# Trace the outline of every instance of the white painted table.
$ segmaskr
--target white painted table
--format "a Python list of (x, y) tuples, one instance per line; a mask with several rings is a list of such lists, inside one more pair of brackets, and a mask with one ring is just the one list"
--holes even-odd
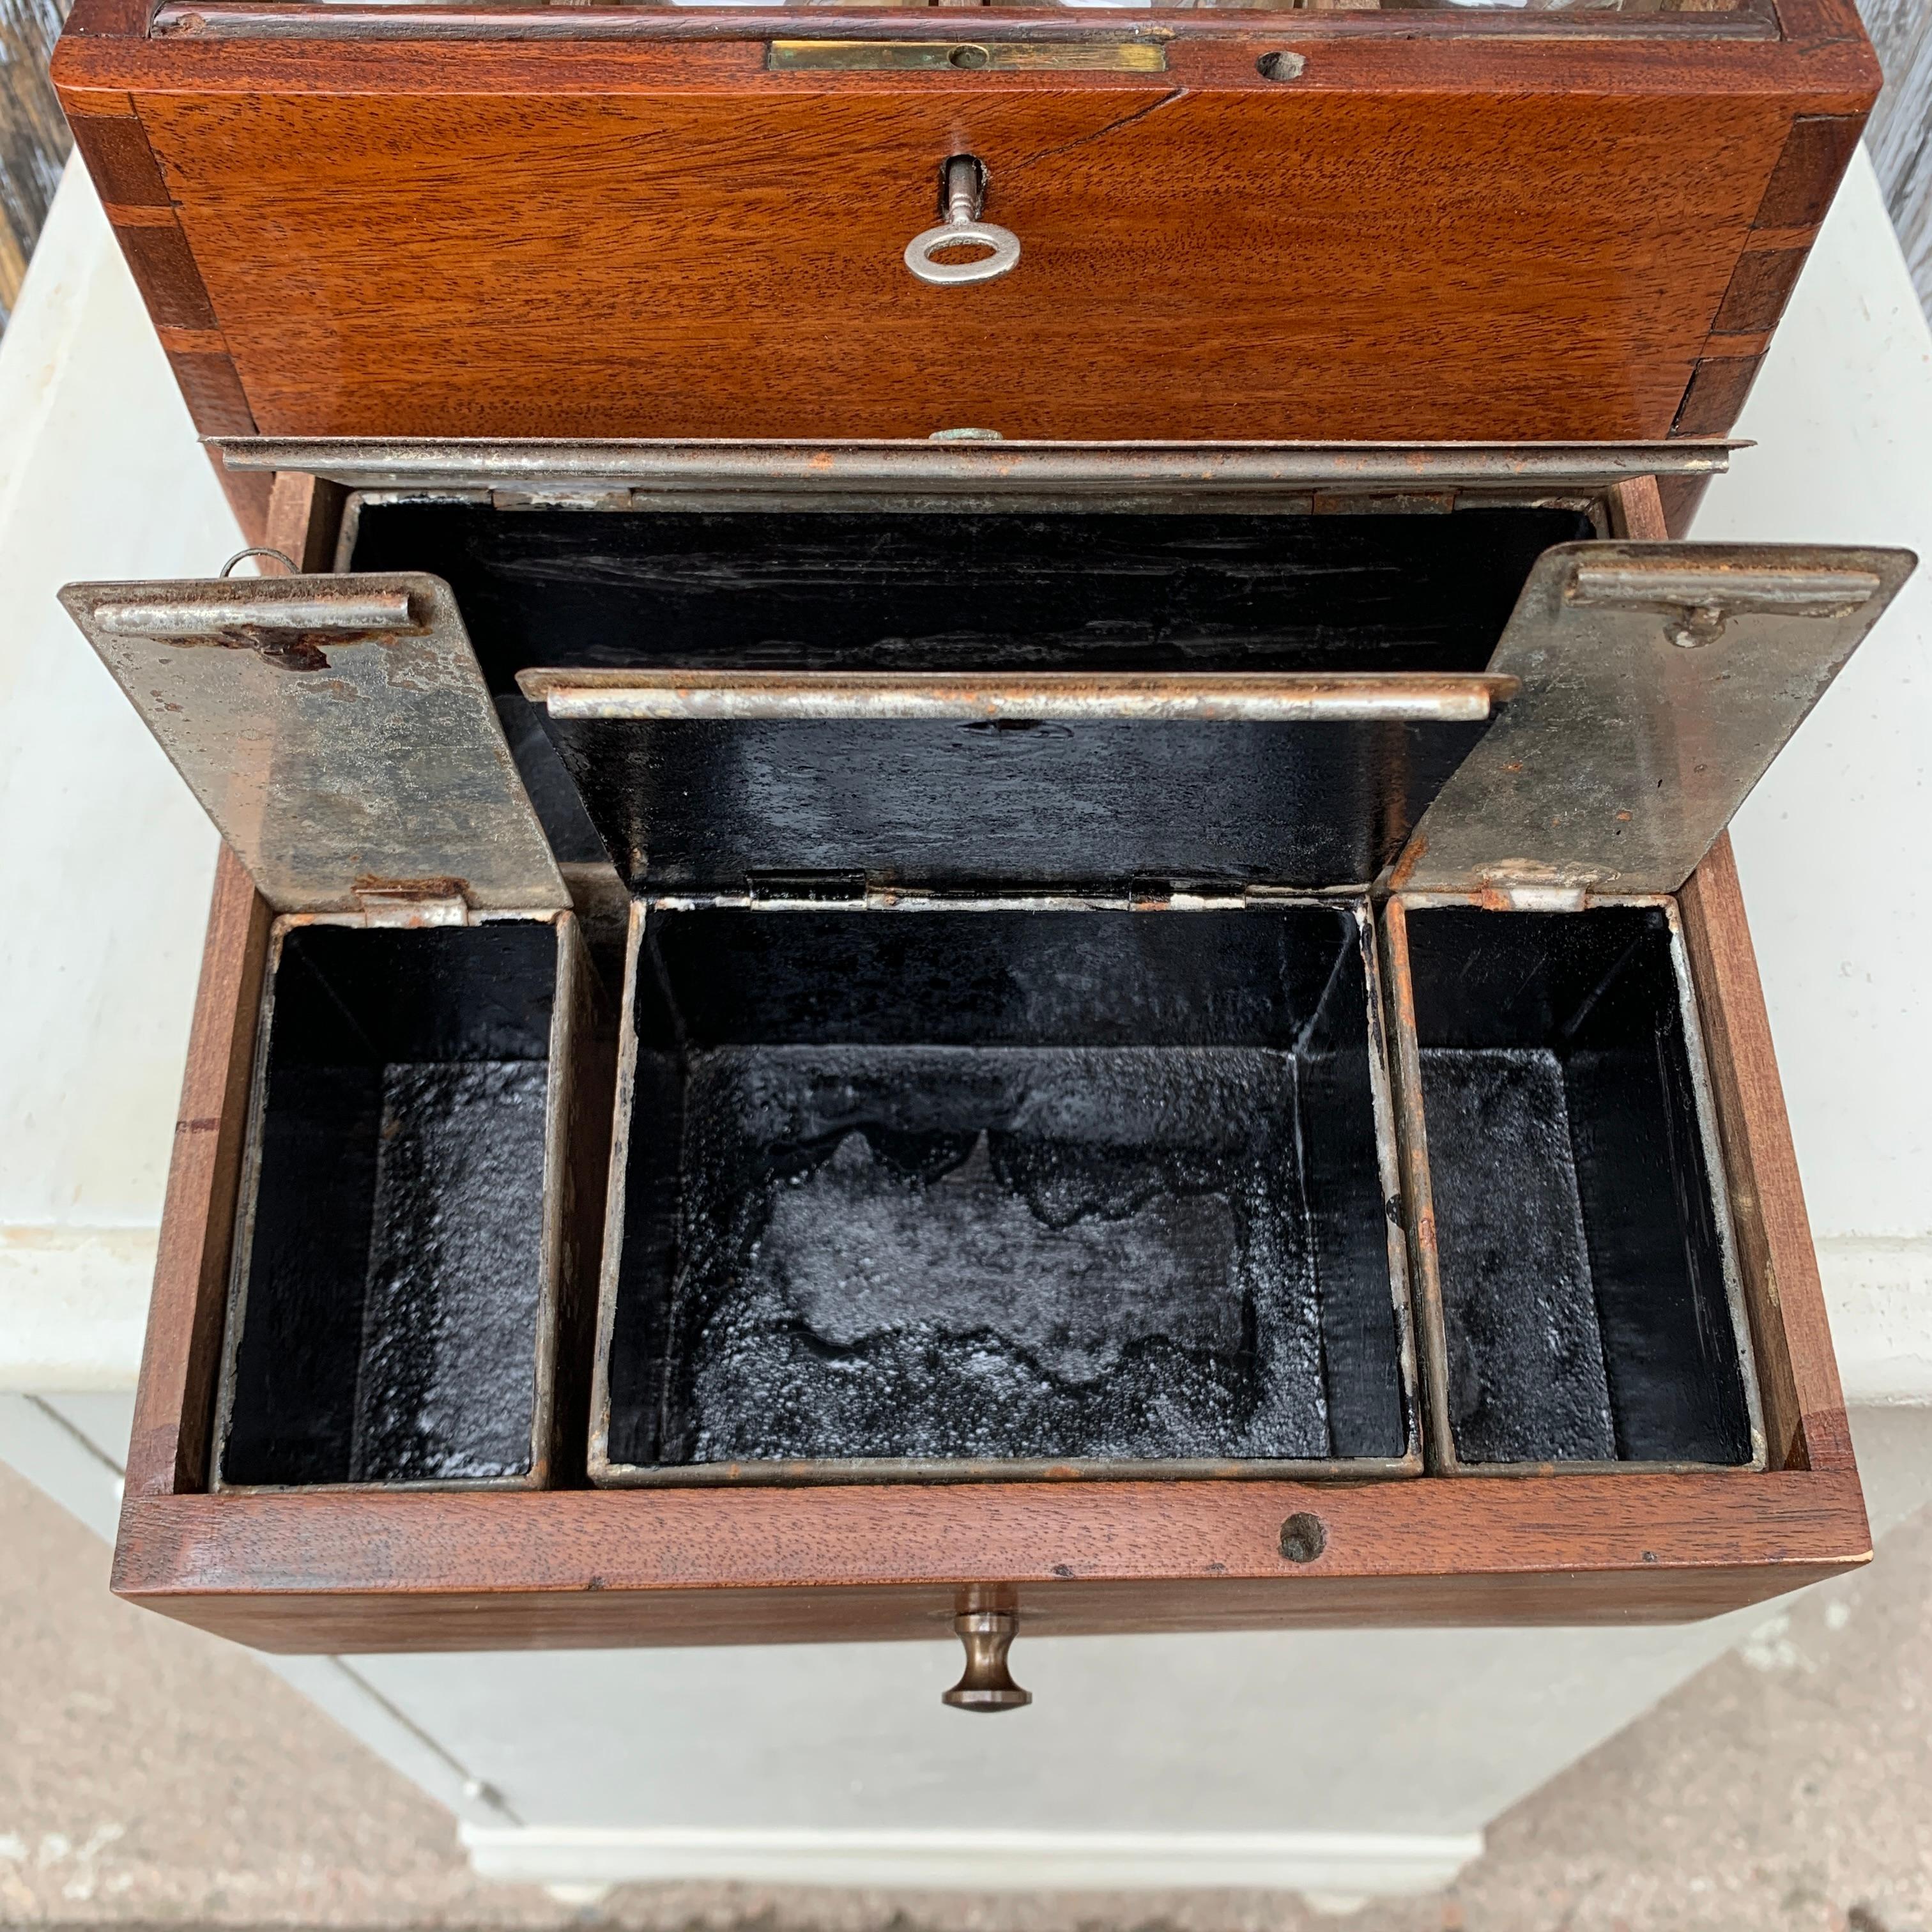
[[(575, 1886), (646, 1876), (730, 1876), (879, 1885), (1282, 1885), (1340, 1895), (1435, 1886), (1479, 1849), (1486, 1822), (1646, 1708), (1760, 1618), (1673, 1630), (1328, 1634), (1036, 1640), (1021, 1647), (1033, 1710), (989, 1726), (937, 1704), (957, 1660), (950, 1643), (290, 1661), (275, 1666), (458, 1812), (483, 1869)], [(215, 844), (200, 812), (52, 599), (66, 579), (209, 574), (239, 541), (84, 176), (70, 173), (0, 358), (0, 1454), (110, 1532)], [(1882, 1528), (1932, 1489), (1932, 1029), (1916, 990), (1932, 942), (1932, 570), (1912, 584), (1738, 820), (1735, 836), (1874, 1520)], [(1741, 429), (1760, 441), (1710, 493), (1698, 535), (1909, 544), (1932, 556), (1932, 343), (1862, 155), (1818, 244)]]

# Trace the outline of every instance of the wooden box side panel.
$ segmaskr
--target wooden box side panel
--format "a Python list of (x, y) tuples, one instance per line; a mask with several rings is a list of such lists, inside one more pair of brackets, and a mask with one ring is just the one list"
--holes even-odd
[[(119, 89), (74, 88), (63, 91), (62, 104), (70, 127), (196, 427), (203, 435), (254, 434), (256, 427), (196, 263), (131, 95)], [(230, 474), (217, 460), (214, 466), (243, 533), (250, 544), (263, 542), (268, 483), (266, 477)]]
[(239, 862), (224, 844), (220, 854), (165, 1199), (156, 1273), (126, 1471), (126, 1508), (147, 1498), (199, 1492), (206, 1486), (216, 1377), (228, 1289), (232, 1238), (270, 912)]
[(134, 1597), (146, 1607), (257, 1649), (301, 1654), (945, 1640), (958, 1610), (994, 1598), (1016, 1611), (1028, 1637), (1282, 1630), (1604, 1625), (1692, 1622), (1761, 1602), (1842, 1574), (1845, 1560), (1712, 1565), (1661, 1582), (1619, 1575), (1452, 1577), (1425, 1594), (1408, 1582), (1341, 1578), (1292, 1585), (1187, 1582), (963, 1589), (950, 1585), (723, 1590), (588, 1599), (581, 1590), (449, 1594), (430, 1598), (349, 1594)]
[(1851, 1472), (1856, 1466), (1814, 1246), (1761, 985), (1728, 834), (1718, 841), (1680, 895), (1686, 942), (1699, 1000), (1760, 1383), (1771, 1467)]
[[(170, 40), (115, 65), (98, 40), (75, 40), (59, 64), (70, 98), (128, 80), (180, 241), (178, 274), (149, 291), (158, 322), (186, 327), (167, 302), (192, 294), (196, 343), (229, 358), (238, 402), (260, 433), (278, 435), (916, 437), (961, 425), (1046, 439), (1582, 439), (1656, 436), (1727, 424), (1783, 273), (1738, 275), (1741, 257), (1772, 242), (1789, 267), (1816, 230), (1760, 219), (1808, 206), (1784, 181), (1795, 129), (1828, 122), (1853, 137), (1876, 80), (1856, 41), (1798, 67), (1780, 44), (1324, 44), (1292, 91), (1259, 81), (1252, 45), (1174, 43), (1168, 75), (768, 74), (758, 43), (651, 47), (342, 46), (302, 60), (280, 44)], [(1020, 234), (1021, 266), (996, 283), (934, 290), (907, 272), (900, 252), (934, 218), (939, 164), (963, 147), (991, 170), (987, 216)], [(1838, 149), (1804, 148), (1814, 174)]]

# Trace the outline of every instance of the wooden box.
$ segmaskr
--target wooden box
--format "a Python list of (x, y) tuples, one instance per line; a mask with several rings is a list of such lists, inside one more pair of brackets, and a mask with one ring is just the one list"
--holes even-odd
[[(315, 446), (275, 494), (289, 579), (70, 588), (67, 602), (240, 854), (224, 856), (206, 958), (115, 1568), (122, 1594), (266, 1648), (346, 1650), (965, 1635), (968, 1708), (1008, 1707), (1004, 1644), (1024, 1632), (1682, 1618), (1750, 1603), (1864, 1560), (1869, 1540), (1726, 822), (1912, 566), (1896, 551), (1665, 544), (1653, 476), (1721, 460), (1678, 448), (1017, 452), (982, 443), (803, 452), (391, 443)], [(376, 1460), (278, 1487), (238, 1480), (232, 1387), (260, 1282), (262, 1116), (284, 1024), (264, 993), (276, 937), (322, 925), (341, 944), (506, 932), (520, 920), (581, 935), (570, 1062), (578, 1119), (554, 1126), (546, 1226), (602, 1228), (598, 1320), (588, 1319), (594, 1235), (557, 1260), (545, 1348), (566, 1435), (512, 1487)], [(406, 1354), (428, 1330), (412, 1315), (375, 1340)]]
[[(1880, 82), (1852, 0), (1615, 0), (1581, 7), (1336, 0), (1250, 4), (603, 4), (538, 0), (77, 0), (54, 63), (62, 101), (203, 434), (279, 437), (906, 438), (971, 430), (1016, 440), (1623, 440), (1722, 435), (1732, 424)], [(908, 268), (908, 244), (974, 208), (1018, 251), (968, 250), (996, 279), (936, 286)]]

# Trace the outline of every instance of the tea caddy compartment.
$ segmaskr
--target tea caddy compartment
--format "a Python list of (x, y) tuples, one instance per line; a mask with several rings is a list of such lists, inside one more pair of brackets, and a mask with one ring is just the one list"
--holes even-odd
[(1760, 1468), (1790, 1455), (1794, 1432), (1782, 1341), (1746, 1285), (1741, 1222), (1756, 1184), (1736, 1171), (1742, 1124), (1723, 1124), (1700, 1000), (1700, 961), (1679, 900), (1724, 827), (1916, 563), (1908, 552), (1772, 546), (1627, 544), (1557, 548), (1538, 560), (1493, 661), (1522, 680), (1521, 701), (1451, 778), (1394, 869), (1382, 914), (1419, 1322), (1429, 1364), (1431, 1466), (1448, 1474), (1516, 1474), (1534, 1468)]
[(1405, 1256), (1388, 1212), (1398, 1187), (1371, 926), (1364, 902), (1282, 897), (1191, 907), (974, 902), (636, 908), (602, 1311), (590, 1474), (594, 1483), (880, 1483), (1414, 1475), (1422, 1453)]
[(70, 586), (63, 599), (248, 870), (264, 903), (249, 944), (263, 956), (229, 1270), (205, 1479), (211, 1490), (544, 1487), (581, 1470), (587, 1282), (594, 1279), (610, 1088), (608, 1007), (556, 866), (506, 745), (448, 591), (428, 578), (392, 576)]
[[(207, 1488), (194, 1431), (208, 1358), (207, 1280), (233, 1209), (205, 1142), (181, 1150), (116, 1586), (151, 1606), (280, 1648), (766, 1641), (964, 1634), (969, 1708), (1013, 1708), (1005, 1655), (1016, 1632), (1684, 1617), (1734, 1606), (1861, 1561), (1868, 1543), (1724, 823), (1909, 566), (1898, 554), (1655, 545), (1654, 474), (1722, 461), (1700, 448), (1106, 452), (900, 446), (824, 449), (389, 444), (315, 447), (277, 488), (304, 562), (336, 555), (350, 584), (410, 564), (447, 584), (561, 854), (556, 801), (577, 792), (610, 858), (563, 868), (601, 959), (621, 958), (620, 1083), (581, 1476), (543, 1491)], [(1712, 1235), (1690, 1276), (1745, 1420), (1712, 1450), (1665, 1430), (1526, 1444), (1515, 1462), (1454, 1431), (1450, 1246), (1424, 1193), (1459, 1150), (1426, 1078), (1442, 1052), (1490, 1050), (1443, 1031), (1442, 932), (1460, 914), (1594, 932), (1630, 910), (1664, 946), (1621, 991), (1622, 941), (1550, 1028), (1616, 1020), (1595, 1086), (1567, 1089), (1571, 1198), (1586, 1191), (1577, 1134), (1626, 1046), (1650, 1057), (1679, 1016), (1670, 1126), (1702, 1167)], [(230, 869), (216, 911), (184, 1113), (234, 1133), (236, 1070), (254, 1054), (248, 883)], [(1250, 1336), (1203, 1284), (1248, 1267), (1285, 1196), (1300, 1224), (1301, 1325)], [(1023, 1351), (1054, 1368), (976, 1438), (953, 1426), (973, 1337), (1009, 1392)], [(943, 623), (902, 622), (921, 517), (959, 523), (979, 577), (919, 579)], [(1180, 1372), (1144, 1374), (1126, 1420), (1056, 1401), (1166, 1344)], [(1593, 1222), (1570, 1230), (1570, 1312), (1593, 1313), (1621, 1264)], [(1161, 1395), (1217, 1359), (1205, 1438), (1170, 1428)], [(1570, 1042), (1522, 1026), (1496, 1047), (1562, 1088)], [(1193, 573), (1208, 555), (1267, 592), (1237, 626)], [(1351, 640), (1337, 611), (1280, 601), (1290, 578), (1382, 614)], [(1022, 664), (982, 616), (1046, 612)], [(1165, 517), (1192, 561), (1148, 572), (1145, 539)], [(1121, 747), (1135, 775), (1187, 774), (1119, 811)], [(932, 1256), (924, 1307), (880, 1253)], [(1136, 1084), (1191, 1129), (1143, 1135)], [(1623, 1362), (1598, 1316), (1602, 1401)], [(951, 1294), (968, 1318), (949, 1339), (932, 1304)], [(847, 607), (870, 640), (814, 626)]]

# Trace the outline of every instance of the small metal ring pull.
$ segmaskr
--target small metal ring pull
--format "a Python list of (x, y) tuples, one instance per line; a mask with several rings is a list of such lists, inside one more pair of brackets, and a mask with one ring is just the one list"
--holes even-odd
[[(943, 176), (945, 220), (915, 236), (904, 250), (904, 261), (913, 274), (930, 285), (953, 286), (988, 281), (1009, 272), (1020, 260), (1021, 244), (1018, 236), (1004, 227), (980, 221), (986, 174), (982, 164), (972, 155), (959, 155), (947, 160)], [(991, 251), (977, 260), (956, 262), (936, 261), (932, 258), (939, 250), (974, 245)]]
[(966, 1650), (965, 1667), (958, 1683), (942, 1694), (942, 1702), (955, 1708), (994, 1714), (1030, 1705), (1032, 1694), (1015, 1683), (1008, 1666), (1007, 1654), (1017, 1629), (1018, 1617), (1013, 1611), (1000, 1610), (970, 1610), (956, 1615), (953, 1625)]
[(290, 575), (301, 575), (299, 567), (286, 554), (278, 549), (266, 547), (250, 547), (237, 552), (224, 563), (219, 574), (222, 578), (228, 578), (239, 563), (250, 557), (274, 557), (283, 563)]

